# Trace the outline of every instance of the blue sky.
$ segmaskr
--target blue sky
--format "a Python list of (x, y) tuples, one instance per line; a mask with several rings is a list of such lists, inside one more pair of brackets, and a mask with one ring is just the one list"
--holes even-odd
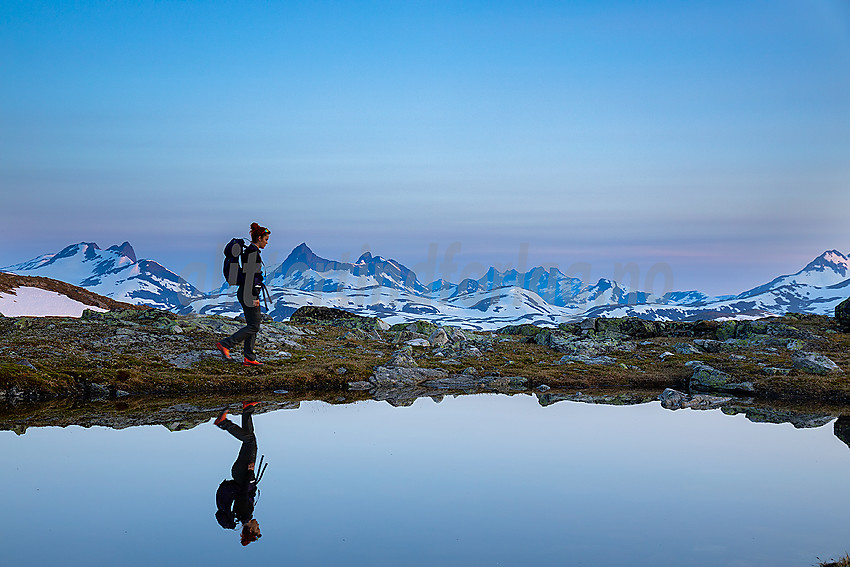
[[(206, 289), (219, 286), (219, 248), (255, 220), (273, 230), (266, 258), (278, 261), (303, 240), (324, 257), (353, 260), (365, 249), (416, 268), (436, 257), (435, 277), (460, 278), (486, 266), (583, 265), (590, 280), (621, 275), (643, 287), (652, 268), (669, 267), (674, 288), (733, 294), (798, 269), (827, 248), (850, 253), (850, 6), (845, 0), (690, 2), (4, 2), (0, 7), (0, 175), (4, 204), (0, 213), (0, 265), (8, 265), (85, 240), (104, 247), (130, 240), (140, 257), (156, 259), (181, 274), (209, 265), (208, 275), (190, 280)], [(454, 273), (439, 269), (451, 255)]]

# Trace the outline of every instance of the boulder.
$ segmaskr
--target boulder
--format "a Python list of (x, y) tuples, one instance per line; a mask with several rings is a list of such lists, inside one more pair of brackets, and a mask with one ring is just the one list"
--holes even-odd
[(703, 410), (706, 409), (715, 409), (731, 401), (732, 397), (721, 397), (704, 394), (690, 395), (668, 388), (661, 393), (658, 398), (661, 402), (662, 407), (666, 409), (674, 410), (686, 408)]
[(689, 355), (698, 355), (703, 352), (693, 345), (686, 343), (676, 343), (673, 347), (676, 352), (680, 354)]
[(832, 373), (839, 373), (843, 371), (836, 363), (824, 355), (817, 353), (801, 351), (795, 351), (792, 356), (792, 366), (807, 373), (813, 374), (824, 375)]
[(387, 366), (413, 368), (417, 367), (418, 365), (413, 358), (411, 349), (408, 347), (397, 350), (393, 353), (390, 362), (387, 363)]
[(387, 365), (376, 367), (372, 376), (370, 377), (369, 382), (375, 386), (383, 388), (394, 387), (416, 386), (424, 382), (444, 379), (448, 377), (448, 373), (444, 370), (436, 369), (413, 368)]
[(446, 332), (443, 328), (439, 328), (429, 335), (428, 342), (433, 346), (443, 346), (449, 342), (449, 338)]
[(625, 317), (621, 318), (601, 318), (595, 319), (595, 329), (597, 333), (601, 333), (616, 337), (621, 336), (636, 339), (642, 339), (657, 336), (656, 326), (653, 322), (634, 317)]
[(711, 392), (715, 391), (733, 393), (752, 393), (755, 389), (752, 382), (739, 380), (728, 374), (703, 363), (697, 363), (690, 366), (694, 369), (694, 373), (689, 381), (689, 389), (693, 391)]
[(850, 297), (837, 305), (834, 312), (836, 321), (840, 329), (844, 332), (850, 332)]

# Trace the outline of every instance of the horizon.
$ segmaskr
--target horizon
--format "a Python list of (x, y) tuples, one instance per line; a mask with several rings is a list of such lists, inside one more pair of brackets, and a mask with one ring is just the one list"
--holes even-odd
[[(850, 250), (846, 218), (850, 195), (850, 4), (841, 0), (720, 1), (707, 4), (671, 2), (467, 2), (257, 4), (140, 2), (8, 3), (0, 6), (0, 121), (0, 181), (5, 193), (0, 213), (0, 264), (7, 267), (80, 241), (131, 242), (141, 258), (151, 258), (179, 274), (196, 264), (206, 265), (206, 291), (220, 274), (221, 247), (255, 221), (272, 229), (267, 263), (279, 263), (298, 242), (307, 242), (320, 257), (350, 262), (366, 250), (413, 268), (450, 257), (458, 273), (478, 267), (590, 266), (590, 280), (606, 278), (640, 289), (655, 267), (669, 267), (674, 291), (697, 289), (709, 295), (737, 294), (799, 269), (826, 250)], [(617, 277), (637, 273), (638, 286)]]

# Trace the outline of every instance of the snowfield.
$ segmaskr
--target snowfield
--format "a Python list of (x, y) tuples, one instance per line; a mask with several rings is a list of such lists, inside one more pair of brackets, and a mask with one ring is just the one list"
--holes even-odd
[(15, 289), (13, 293), (0, 293), (0, 314), (9, 317), (31, 316), (36, 317), (50, 316), (79, 318), (85, 309), (103, 312), (108, 310), (87, 305), (56, 292), (34, 287), (20, 287)]

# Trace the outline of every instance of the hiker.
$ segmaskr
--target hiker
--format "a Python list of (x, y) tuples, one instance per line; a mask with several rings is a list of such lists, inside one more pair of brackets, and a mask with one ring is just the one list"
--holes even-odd
[(243, 443), (231, 470), (232, 480), (226, 480), (221, 483), (216, 493), (217, 510), (215, 516), (222, 528), (235, 529), (237, 521), (242, 523), (241, 544), (245, 546), (261, 537), (259, 525), (253, 514), (258, 483), (262, 476), (263, 470), (259, 471), (259, 478), (255, 474), (255, 464), (257, 452), (257, 443), (253, 428), (252, 415), (255, 406), (259, 402), (242, 402), (242, 427), (238, 426), (227, 418), (227, 409), (215, 420), (214, 424), (229, 433)]
[(263, 364), (256, 359), (254, 351), (256, 335), (260, 328), (261, 315), (260, 304), (260, 294), (266, 289), (263, 282), (262, 263), (259, 251), (266, 247), (270, 233), (268, 229), (255, 222), (250, 226), (251, 243), (241, 254), (241, 269), (244, 276), (240, 280), (237, 296), (245, 315), (246, 325), (230, 336), (217, 343), (216, 347), (226, 360), (233, 360), (230, 354), (230, 349), (234, 348), (238, 343), (243, 342), (243, 366), (258, 366)]

